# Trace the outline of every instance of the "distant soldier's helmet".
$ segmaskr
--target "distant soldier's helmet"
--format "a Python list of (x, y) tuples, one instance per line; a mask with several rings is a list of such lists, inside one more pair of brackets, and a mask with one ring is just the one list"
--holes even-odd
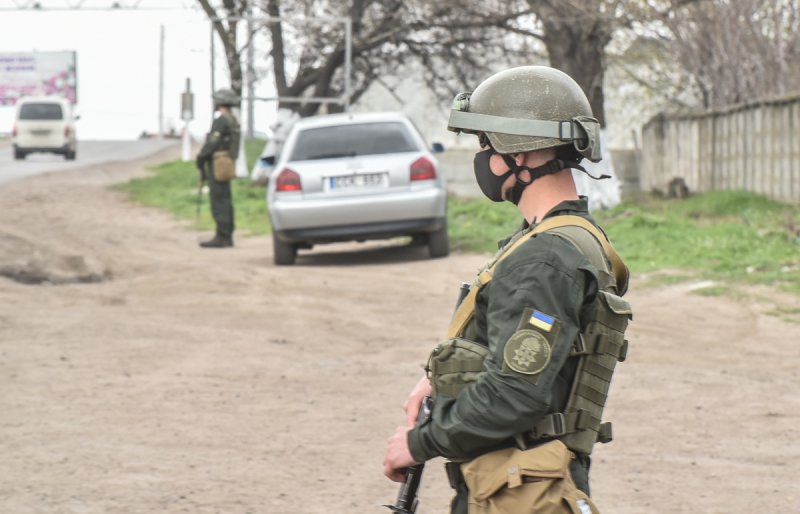
[(471, 93), (463, 93), (456, 96), (449, 118), (448, 129), (452, 131), (486, 135), (493, 149), (500, 154), (517, 153), (559, 147), (559, 157), (577, 161), (585, 157), (594, 162), (601, 161), (600, 125), (593, 115), (586, 96), (578, 84), (566, 74), (556, 69), (544, 66), (523, 66), (502, 71), (486, 79)]
[(215, 91), (212, 96), (213, 100), (215, 106), (231, 106), (239, 104), (239, 99), (235, 92), (231, 89), (226, 88)]

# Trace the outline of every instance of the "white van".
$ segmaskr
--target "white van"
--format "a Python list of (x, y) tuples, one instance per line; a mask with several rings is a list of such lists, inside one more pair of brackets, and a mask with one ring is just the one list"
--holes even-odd
[(16, 105), (15, 123), (12, 132), (12, 141), (15, 159), (24, 159), (27, 154), (37, 152), (49, 152), (63, 155), (68, 161), (76, 158), (76, 134), (74, 122), (78, 118), (73, 116), (72, 107), (68, 100), (60, 97), (26, 97), (19, 100)]

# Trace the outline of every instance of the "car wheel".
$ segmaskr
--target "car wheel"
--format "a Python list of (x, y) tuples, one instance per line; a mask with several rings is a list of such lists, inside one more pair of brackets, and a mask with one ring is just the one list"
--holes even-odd
[(68, 160), (75, 160), (76, 156), (76, 152), (73, 150), (68, 150), (65, 155), (65, 159)]
[(273, 247), (274, 263), (277, 265), (292, 265), (295, 261), (297, 253), (297, 246), (293, 244), (281, 241), (273, 232)]
[(15, 148), (14, 151), (14, 159), (18, 160), (22, 160), (26, 158), (26, 153), (22, 150)]
[(431, 258), (446, 257), (449, 253), (449, 240), (447, 222), (445, 219), (442, 227), (438, 230), (429, 234), (428, 239), (428, 244), (429, 254)]

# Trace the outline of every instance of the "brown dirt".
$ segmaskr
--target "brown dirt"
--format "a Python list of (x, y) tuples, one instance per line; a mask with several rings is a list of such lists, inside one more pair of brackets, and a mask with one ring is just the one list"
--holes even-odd
[[(487, 256), (464, 253), (429, 261), (424, 250), (385, 243), (323, 247), (301, 257), (295, 267), (273, 267), (269, 238), (239, 238), (234, 250), (204, 251), (196, 248), (200, 235), (161, 212), (132, 204), (106, 186), (145, 173), (143, 165), (177, 157), (174, 149), (144, 161), (46, 175), (0, 187), (0, 373), (0, 513), (274, 513), (387, 512), (379, 505), (393, 502), (398, 488), (380, 474), (386, 439), (403, 417), (400, 407), (430, 349), (446, 326), (459, 282), (470, 276)], [(629, 357), (616, 376), (607, 416), (615, 422), (615, 441), (596, 450), (592, 478), (595, 499), (604, 511), (623, 514), (797, 512), (800, 503), (798, 325), (765, 314), (776, 302), (768, 289), (739, 299), (702, 297), (685, 285), (648, 289), (635, 287), (629, 296), (635, 308)], [(438, 459), (426, 471), (419, 513), (444, 512), (449, 493)], [(781, 296), (783, 307), (798, 307), (798, 298)]]

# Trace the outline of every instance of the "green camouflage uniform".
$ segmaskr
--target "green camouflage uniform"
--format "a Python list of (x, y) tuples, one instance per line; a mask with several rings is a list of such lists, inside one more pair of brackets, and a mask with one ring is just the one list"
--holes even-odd
[(222, 150), (230, 151), (232, 159), (236, 159), (238, 151), (239, 133), (239, 122), (232, 113), (226, 112), (216, 117), (204, 144), (197, 156), (196, 160), (198, 168), (204, 170), (204, 178), (209, 184), (211, 212), (216, 224), (216, 232), (218, 237), (231, 240), (234, 229), (234, 213), (231, 193), (230, 182), (220, 182), (215, 179), (213, 169), (213, 153)]
[[(409, 449), (415, 460), (421, 462), (440, 456), (457, 461), (466, 461), (493, 450), (515, 446), (514, 436), (528, 431), (546, 414), (564, 411), (575, 373), (577, 358), (569, 355), (580, 329), (592, 319), (599, 287), (597, 270), (577, 248), (563, 238), (544, 232), (526, 242), (499, 264), (491, 281), (480, 292), (477, 298), (474, 317), (463, 334), (466, 338), (487, 346), (492, 357), (486, 361), (487, 372), (477, 381), (467, 386), (457, 397), (443, 396), (435, 399), (429, 420), (408, 433)], [(551, 360), (534, 383), (517, 374), (504, 371), (504, 346), (517, 330), (526, 309), (535, 309), (555, 319), (554, 330), (543, 333), (552, 347)], [(549, 212), (545, 218), (572, 214), (594, 222), (589, 213), (586, 198), (562, 202)], [(589, 494), (589, 456), (579, 454), (569, 468), (578, 488)], [(467, 492), (463, 480), (455, 480), (457, 494), (453, 502), (453, 513), (467, 513)]]

